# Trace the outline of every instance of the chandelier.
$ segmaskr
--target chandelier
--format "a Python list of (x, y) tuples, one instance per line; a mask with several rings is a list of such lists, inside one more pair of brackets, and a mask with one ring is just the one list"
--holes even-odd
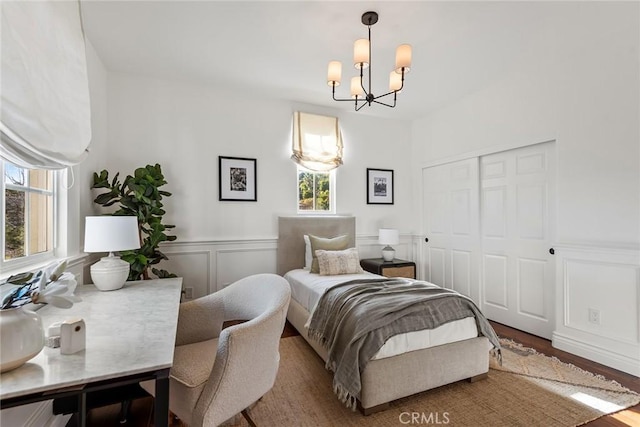
[[(373, 94), (371, 87), (371, 28), (378, 20), (378, 13), (369, 10), (362, 15), (361, 22), (368, 27), (368, 39), (358, 39), (354, 44), (354, 67), (360, 70), (360, 75), (351, 78), (351, 98), (340, 99), (335, 97), (335, 88), (341, 84), (342, 64), (338, 61), (330, 61), (328, 67), (327, 84), (332, 87), (332, 96), (335, 101), (347, 101), (354, 102), (356, 112), (366, 105), (370, 106), (374, 103), (393, 108), (396, 104), (397, 94), (403, 89), (405, 73), (410, 72), (411, 60), (411, 46), (407, 44), (399, 45), (396, 50), (395, 69), (390, 73), (389, 84), (389, 92), (377, 96)], [(382, 102), (382, 98), (393, 95), (393, 104)], [(367, 87), (365, 87), (364, 74), (364, 69), (368, 69)]]

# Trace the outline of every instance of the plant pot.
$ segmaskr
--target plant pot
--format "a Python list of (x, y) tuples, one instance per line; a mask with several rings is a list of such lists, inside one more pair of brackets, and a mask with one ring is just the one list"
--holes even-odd
[(44, 345), (44, 332), (40, 316), (34, 312), (20, 307), (15, 308), (0, 310), (0, 372), (5, 372), (19, 367), (37, 355), (42, 349)]

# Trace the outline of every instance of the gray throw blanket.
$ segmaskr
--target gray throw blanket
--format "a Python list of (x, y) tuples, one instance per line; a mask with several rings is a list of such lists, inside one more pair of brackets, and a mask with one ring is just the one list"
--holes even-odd
[(472, 300), (452, 290), (442, 288), (427, 282), (396, 278), (392, 279), (364, 279), (345, 282), (329, 288), (320, 298), (309, 323), (309, 336), (320, 343), (328, 352), (326, 368), (334, 372), (333, 388), (339, 399), (354, 411), (361, 389), (360, 375), (368, 363), (390, 337), (402, 333), (435, 328), (443, 324), (468, 317), (475, 317), (479, 333), (490, 340), (500, 363), (501, 359), (500, 345), (494, 330)]

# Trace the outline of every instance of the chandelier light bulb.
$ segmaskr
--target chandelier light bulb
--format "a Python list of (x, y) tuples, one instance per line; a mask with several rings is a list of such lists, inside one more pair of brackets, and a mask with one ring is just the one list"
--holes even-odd
[(341, 62), (337, 61), (332, 61), (328, 63), (327, 84), (330, 86), (339, 86), (341, 81), (342, 66)]
[(395, 70), (390, 72), (389, 83), (389, 90), (392, 91), (396, 91), (399, 93), (401, 92), (402, 84), (402, 75), (397, 73)]
[(369, 66), (369, 40), (365, 39), (358, 39), (354, 44), (354, 67), (359, 70), (361, 67), (365, 69)]
[(406, 73), (410, 71), (411, 64), (412, 54), (411, 46), (408, 44), (404, 44), (399, 46), (396, 50), (396, 56), (395, 69), (396, 73), (400, 74), (402, 72), (402, 68), (404, 68), (404, 72)]
[(362, 86), (361, 81), (359, 76), (356, 76), (351, 78), (351, 92), (352, 98), (355, 98), (356, 96), (360, 97), (364, 97), (364, 92)]

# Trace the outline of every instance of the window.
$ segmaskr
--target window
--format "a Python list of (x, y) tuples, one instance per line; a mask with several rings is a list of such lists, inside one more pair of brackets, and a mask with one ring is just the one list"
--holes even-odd
[(317, 172), (298, 166), (298, 213), (335, 213), (335, 184), (335, 176), (334, 171), (324, 172)]
[(54, 223), (55, 172), (50, 170), (21, 168), (5, 161), (0, 163), (3, 178), (2, 182), (3, 190), (3, 225), (2, 236), (3, 250), (0, 265), (13, 262), (25, 261), (36, 256), (52, 255), (54, 243)]

